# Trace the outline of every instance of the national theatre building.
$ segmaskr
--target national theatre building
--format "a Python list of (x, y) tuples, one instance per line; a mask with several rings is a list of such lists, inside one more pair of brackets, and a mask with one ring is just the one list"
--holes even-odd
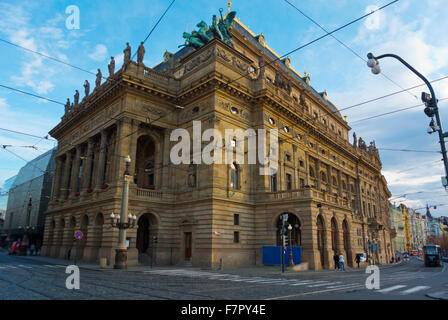
[[(111, 213), (119, 214), (122, 202), (123, 174), (126, 169), (125, 157), (130, 156), (129, 171), (131, 178), (129, 190), (128, 211), (136, 217), (135, 227), (127, 229), (128, 264), (147, 263), (152, 259), (157, 265), (188, 264), (205, 267), (252, 265), (261, 265), (263, 246), (280, 246), (281, 215), (288, 212), (288, 222), (292, 227), (287, 243), (302, 247), (302, 259), (312, 270), (333, 267), (333, 253), (343, 253), (349, 265), (353, 264), (356, 253), (368, 253), (370, 244), (375, 243), (377, 248), (371, 259), (385, 263), (389, 262), (394, 252), (388, 199), (391, 195), (381, 171), (382, 165), (374, 141), (369, 144), (349, 133), (351, 128), (324, 92), (318, 92), (311, 87), (309, 74), (301, 75), (291, 67), (289, 58), (282, 59), (266, 43), (263, 34), (256, 35), (235, 18), (235, 11), (220, 18), (213, 17), (211, 26), (201, 20), (192, 34), (184, 33), (185, 45), (176, 53), (165, 52), (163, 62), (152, 68), (143, 65), (144, 48), (142, 43), (138, 50), (137, 62), (130, 60), (130, 45), (125, 48), (123, 66), (116, 72), (113, 58), (110, 63), (108, 77), (103, 77), (99, 69), (93, 92), (88, 81), (84, 82), (85, 96), (81, 101), (77, 90), (72, 105), (68, 99), (61, 122), (49, 133), (58, 141), (52, 195), (46, 217), (42, 256), (67, 258), (69, 253), (81, 260), (95, 262), (102, 258), (113, 265), (119, 230), (111, 226)], [(260, 164), (237, 161), (227, 164), (193, 162), (193, 152), (188, 163), (174, 164), (170, 157), (171, 149), (179, 142), (170, 140), (172, 131), (181, 128), (193, 132), (193, 121), (200, 121), (202, 131), (215, 129), (223, 133), (228, 129), (278, 130), (278, 167), (273, 175), (260, 175)], [(247, 159), (247, 140), (241, 141), (232, 140), (230, 146), (214, 149), (215, 153), (245, 142), (244, 155)], [(74, 241), (73, 233), (80, 229), (84, 235), (81, 240)], [(202, 148), (210, 143), (202, 141)], [(266, 145), (269, 154), (273, 149)]]

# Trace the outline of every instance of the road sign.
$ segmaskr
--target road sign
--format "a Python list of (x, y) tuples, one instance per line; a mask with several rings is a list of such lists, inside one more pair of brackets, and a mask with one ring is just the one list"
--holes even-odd
[(75, 231), (74, 237), (78, 240), (82, 239), (83, 235), (83, 234), (81, 230), (76, 230), (78, 231)]

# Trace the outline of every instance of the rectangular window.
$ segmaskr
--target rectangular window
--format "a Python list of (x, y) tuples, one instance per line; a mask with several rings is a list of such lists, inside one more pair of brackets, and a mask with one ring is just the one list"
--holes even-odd
[(300, 188), (304, 188), (305, 184), (305, 183), (304, 179), (301, 179), (300, 177), (299, 182)]
[(292, 188), (292, 178), (290, 174), (286, 174), (286, 188), (287, 190), (291, 190)]
[(234, 225), (239, 225), (239, 214), (234, 214)]
[(303, 160), (299, 160), (299, 165), (300, 167), (304, 167), (304, 161)]
[(288, 154), (286, 154), (285, 157), (285, 161), (286, 161), (290, 162), (291, 160), (291, 156)]
[(234, 233), (234, 243), (239, 243), (239, 233), (240, 232), (236, 231)]
[(270, 177), (271, 185), (270, 183), (271, 187), (271, 192), (276, 192), (277, 190), (277, 176), (278, 175), (274, 174), (270, 176), (271, 178)]

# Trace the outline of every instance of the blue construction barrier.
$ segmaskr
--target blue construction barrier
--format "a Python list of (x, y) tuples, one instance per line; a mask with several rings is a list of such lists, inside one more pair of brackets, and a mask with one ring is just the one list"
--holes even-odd
[[(281, 246), (262, 246), (262, 263), (265, 265), (281, 265), (281, 255), (283, 250)], [(292, 251), (293, 261), (296, 266), (301, 263), (301, 246), (293, 246)], [(289, 265), (289, 247), (287, 247), (284, 254), (284, 261), (285, 265)]]

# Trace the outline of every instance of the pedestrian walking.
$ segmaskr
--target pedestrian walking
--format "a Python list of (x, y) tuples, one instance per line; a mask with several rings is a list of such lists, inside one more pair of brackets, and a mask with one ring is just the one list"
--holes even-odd
[(360, 268), (360, 264), (361, 256), (358, 254), (357, 253), (355, 260), (357, 264), (357, 267)]
[(339, 256), (339, 269), (343, 271), (345, 271), (344, 264), (345, 262), (343, 254), (341, 253)]
[(340, 268), (339, 263), (339, 255), (335, 252), (333, 259), (334, 259), (335, 266), (334, 270), (335, 268), (335, 270)]
[(30, 252), (30, 256), (33, 256), (35, 251), (35, 247), (34, 243), (30, 245), (30, 250), (29, 248)]

